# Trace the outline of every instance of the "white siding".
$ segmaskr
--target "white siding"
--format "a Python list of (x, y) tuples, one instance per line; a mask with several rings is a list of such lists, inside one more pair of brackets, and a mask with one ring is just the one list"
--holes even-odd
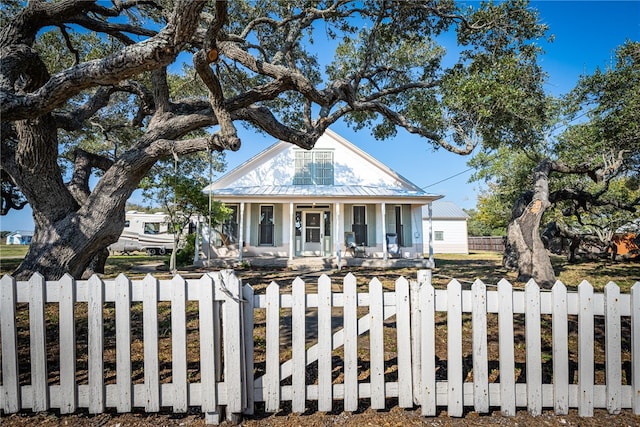
[[(459, 253), (468, 254), (468, 249), (467, 224), (465, 219), (433, 219), (433, 233), (434, 231), (433, 247), (434, 253)], [(428, 218), (423, 219), (423, 233), (425, 237), (425, 242), (428, 242), (429, 224)], [(436, 232), (442, 232), (444, 240), (435, 240)], [(426, 247), (425, 252), (429, 249)]]

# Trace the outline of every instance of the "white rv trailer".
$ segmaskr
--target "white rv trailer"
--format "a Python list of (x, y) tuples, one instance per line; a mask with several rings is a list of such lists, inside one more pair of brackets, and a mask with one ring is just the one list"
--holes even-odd
[(174, 249), (174, 234), (168, 232), (169, 222), (169, 217), (164, 213), (141, 213), (134, 211), (130, 211), (126, 213), (125, 226), (119, 240), (115, 243), (109, 246), (109, 251), (127, 253), (135, 251), (143, 251), (150, 255), (164, 254), (170, 252)]

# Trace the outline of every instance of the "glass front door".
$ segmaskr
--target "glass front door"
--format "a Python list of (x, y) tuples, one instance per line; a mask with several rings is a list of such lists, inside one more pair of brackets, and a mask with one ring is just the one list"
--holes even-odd
[(320, 256), (322, 251), (323, 229), (322, 212), (304, 212), (304, 219), (303, 244), (304, 245), (303, 254), (309, 256)]

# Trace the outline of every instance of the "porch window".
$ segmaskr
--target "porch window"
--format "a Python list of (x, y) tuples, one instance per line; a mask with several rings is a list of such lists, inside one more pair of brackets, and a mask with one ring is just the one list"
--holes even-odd
[(293, 185), (333, 185), (334, 179), (333, 151), (309, 151), (297, 150), (295, 153), (295, 169), (293, 181)]
[(358, 245), (364, 244), (367, 247), (367, 237), (366, 212), (366, 206), (353, 206), (353, 219), (352, 230), (355, 234), (355, 243)]
[(402, 221), (402, 206), (398, 204), (395, 208), (395, 232), (397, 236), (397, 242), (399, 247), (405, 246), (403, 239), (404, 233)]
[(324, 211), (324, 236), (328, 237), (331, 236), (331, 212), (329, 211)]
[(226, 218), (222, 224), (222, 233), (226, 238), (228, 242), (227, 244), (232, 243), (236, 243), (238, 239), (238, 207), (239, 206), (235, 205), (226, 206), (232, 210), (232, 211), (229, 217)]
[(264, 205), (260, 207), (259, 237), (259, 245), (274, 245), (274, 207), (271, 205)]
[(300, 211), (296, 211), (295, 214), (295, 236), (297, 237), (301, 237), (302, 233), (302, 212)]

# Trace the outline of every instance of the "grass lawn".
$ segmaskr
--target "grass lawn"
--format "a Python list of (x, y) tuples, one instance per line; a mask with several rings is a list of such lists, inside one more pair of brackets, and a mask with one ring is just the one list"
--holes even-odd
[[(517, 287), (521, 287), (525, 285), (516, 281), (517, 274), (502, 267), (501, 262), (502, 255), (495, 252), (474, 252), (467, 255), (461, 254), (439, 254), (435, 255), (436, 267), (433, 271), (433, 282), (435, 286), (445, 286), (454, 278), (465, 286), (469, 286), (476, 280), (481, 280), (488, 285), (496, 285), (503, 277)], [(612, 281), (619, 285), (622, 292), (628, 292), (633, 284), (640, 281), (640, 262), (612, 262), (608, 260), (588, 261), (570, 264), (566, 261), (566, 257), (552, 255), (552, 262), (558, 279), (573, 291), (584, 279), (592, 284), (597, 292), (601, 292), (608, 282)], [(237, 270), (244, 281), (253, 285), (257, 292), (275, 280), (284, 286), (288, 285), (298, 276), (315, 279), (319, 272), (292, 270), (287, 268), (261, 269), (249, 268)], [(375, 276), (388, 287), (399, 277), (403, 276), (411, 280), (416, 278), (417, 268), (380, 269), (349, 267), (338, 271), (324, 271), (337, 281), (350, 272), (356, 275), (363, 284)], [(113, 278), (121, 273), (130, 274), (136, 266), (152, 264), (160, 265), (168, 261), (168, 256), (149, 256), (141, 254), (132, 255), (112, 255), (108, 258), (104, 277)], [(0, 249), (0, 275), (9, 274), (17, 267), (27, 251), (27, 246), (1, 244)], [(184, 271), (196, 275), (200, 270), (188, 269)], [(158, 271), (158, 276), (166, 275), (166, 272)]]

